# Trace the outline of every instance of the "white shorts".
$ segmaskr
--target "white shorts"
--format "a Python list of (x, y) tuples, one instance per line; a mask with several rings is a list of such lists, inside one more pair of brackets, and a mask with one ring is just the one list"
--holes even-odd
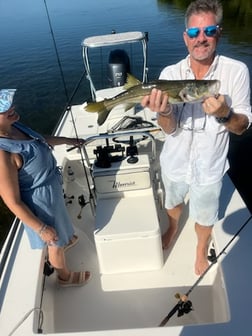
[(189, 194), (189, 216), (196, 222), (201, 225), (206, 226), (212, 226), (218, 219), (219, 199), (222, 185), (222, 181), (213, 184), (207, 185), (189, 185), (184, 182), (176, 182), (172, 181), (163, 174), (162, 173), (162, 178), (165, 190), (165, 208), (169, 210), (182, 203), (183, 203), (188, 192)]

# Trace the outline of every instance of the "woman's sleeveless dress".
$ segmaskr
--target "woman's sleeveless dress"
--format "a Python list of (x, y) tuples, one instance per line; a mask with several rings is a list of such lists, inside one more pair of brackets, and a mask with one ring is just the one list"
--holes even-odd
[[(12, 125), (17, 128), (32, 138), (29, 140), (17, 140), (0, 138), (0, 148), (8, 152), (20, 154), (23, 160), (23, 166), (18, 172), (20, 191), (22, 200), (31, 210), (35, 215), (47, 225), (55, 228), (59, 239), (56, 244), (59, 246), (63, 246), (67, 244), (74, 234), (74, 230), (65, 205), (63, 194), (61, 173), (56, 164), (56, 160), (52, 154), (52, 150), (43, 137), (34, 131), (20, 123), (17, 122)], [(44, 248), (45, 244), (36, 232), (23, 223), (30, 242), (31, 248), (36, 249)]]

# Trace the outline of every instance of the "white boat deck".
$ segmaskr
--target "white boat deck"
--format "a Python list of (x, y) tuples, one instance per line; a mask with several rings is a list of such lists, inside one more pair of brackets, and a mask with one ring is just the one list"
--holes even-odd
[[(100, 274), (92, 232), (92, 228), (87, 227), (95, 220), (89, 220), (92, 216), (88, 208), (83, 211), (81, 220), (76, 219), (75, 224), (80, 240), (79, 244), (67, 253), (68, 263), (74, 269), (89, 269), (92, 273), (92, 279), (85, 287), (64, 289), (58, 287), (53, 276), (46, 279), (44, 302), (44, 310), (48, 311), (53, 299), (53, 314), (45, 318), (44, 329), (47, 333), (66, 331), (72, 332), (108, 330), (131, 328), (150, 328), (157, 327), (163, 318), (173, 307), (177, 301), (174, 296), (177, 292), (184, 294), (197, 279), (193, 270), (195, 245), (195, 239), (193, 223), (181, 224), (181, 231), (175, 244), (171, 250), (164, 254), (165, 264), (160, 270), (140, 272), (133, 272), (113, 274)], [(220, 322), (227, 321), (229, 317), (224, 290), (215, 296), (213, 292), (221, 288), (222, 274), (221, 269), (217, 270), (216, 264), (191, 296), (194, 309), (191, 313), (178, 319), (175, 315), (168, 325), (177, 325)], [(77, 217), (78, 211), (73, 203), (68, 206), (70, 213), (75, 212), (73, 219)], [(202, 306), (202, 292), (206, 303)], [(219, 301), (212, 300), (219, 296)], [(67, 192), (71, 194), (71, 186)], [(72, 189), (76, 191), (76, 185)], [(133, 253), (129, 249), (128, 254)], [(74, 181), (68, 184), (75, 184)]]
[[(44, 279), (43, 274), (44, 253), (31, 251), (26, 237), (20, 228), (18, 232), (16, 243), (9, 258), (10, 263), (1, 279), (0, 296), (0, 319), (1, 335), (12, 335), (11, 331), (16, 329), (13, 335), (33, 335), (38, 333), (38, 321), (42, 322), (40, 328), (45, 335), (72, 336), (76, 335), (97, 336), (115, 335), (140, 336), (168, 336), (237, 335), (246, 335), (250, 327), (250, 312), (249, 305), (251, 297), (250, 285), (252, 281), (251, 261), (252, 249), (251, 239), (252, 227), (250, 222), (229, 247), (226, 252), (210, 270), (189, 297), (193, 305), (193, 311), (181, 317), (173, 316), (165, 327), (157, 327), (178, 301), (175, 297), (176, 293), (184, 294), (192, 287), (198, 278), (194, 273), (195, 241), (194, 225), (188, 218), (187, 203), (180, 225), (180, 231), (172, 247), (164, 253), (164, 264), (162, 269), (139, 272), (130, 272), (101, 275), (94, 240), (95, 218), (88, 203), (81, 213), (77, 198), (83, 194), (88, 198), (88, 192), (84, 177), (78, 150), (66, 152), (66, 146), (60, 146), (56, 153), (59, 164), (66, 167), (70, 164), (75, 173), (75, 180), (64, 184), (65, 193), (70, 197), (75, 196), (67, 206), (80, 240), (76, 246), (67, 252), (67, 262), (72, 270), (91, 270), (92, 278), (86, 286), (79, 288), (62, 288), (57, 285), (54, 274)], [(221, 251), (250, 215), (230, 181), (226, 177), (221, 200), (221, 212), (224, 217), (214, 226), (213, 241), (217, 254)], [(84, 115), (80, 106), (74, 109), (74, 115), (80, 136), (86, 137), (87, 130), (92, 130), (88, 135), (97, 134), (95, 114), (90, 114), (89, 122), (84, 123)], [(72, 122), (69, 118), (59, 130), (59, 134), (74, 136)], [(166, 227), (166, 212), (159, 210), (158, 215), (162, 232)], [(143, 222), (147, 212), (148, 208), (144, 214), (137, 214), (137, 220), (142, 217)], [(136, 197), (136, 206), (132, 210), (137, 212), (137, 202), (141, 201)], [(43, 319), (39, 318), (40, 303)], [(129, 247), (128, 254), (135, 253)], [(145, 152), (149, 147), (142, 146)], [(148, 114), (148, 110), (140, 113)]]

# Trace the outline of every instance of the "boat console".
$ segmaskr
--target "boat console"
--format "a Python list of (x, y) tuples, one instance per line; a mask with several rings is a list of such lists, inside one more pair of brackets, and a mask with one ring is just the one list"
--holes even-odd
[(151, 170), (150, 160), (147, 154), (138, 155), (137, 148), (131, 134), (126, 148), (120, 144), (110, 145), (107, 141), (105, 146), (97, 146), (94, 151), (96, 158), (93, 165), (93, 179), (97, 200), (94, 237), (101, 274), (107, 274), (160, 269), (163, 265), (163, 255), (159, 222), (155, 202), (152, 183), (153, 181), (153, 173)]

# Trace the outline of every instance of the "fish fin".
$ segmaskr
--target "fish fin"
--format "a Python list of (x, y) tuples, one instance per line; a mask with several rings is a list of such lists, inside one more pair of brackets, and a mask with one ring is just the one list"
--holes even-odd
[(128, 103), (124, 104), (124, 108), (126, 112), (127, 111), (129, 110), (137, 104), (135, 103)]
[(140, 80), (139, 80), (131, 74), (128, 73), (127, 75), (126, 84), (124, 85), (124, 89), (128, 90), (130, 88), (137, 85), (142, 84)]
[[(110, 112), (109, 110), (105, 109), (103, 111), (99, 111), (98, 114), (98, 118), (97, 122), (100, 127), (106, 120)], [(136, 103), (127, 103), (122, 105), (124, 105), (124, 107), (125, 111), (127, 111), (136, 105), (134, 104)]]
[(107, 110), (105, 105), (104, 102), (105, 101), (100, 101), (102, 102), (91, 102), (87, 104), (84, 108), (85, 111), (87, 112), (91, 112), (91, 113), (95, 112), (99, 113), (105, 110)]
[(108, 116), (110, 111), (106, 110), (99, 112), (97, 122), (100, 127), (106, 120)]
[(103, 124), (107, 118), (109, 114), (110, 110), (107, 109), (104, 103), (104, 101), (100, 101), (102, 102), (92, 102), (87, 104), (84, 108), (85, 111), (88, 112), (94, 113), (94, 112), (98, 113), (98, 118), (97, 122), (99, 126)]

